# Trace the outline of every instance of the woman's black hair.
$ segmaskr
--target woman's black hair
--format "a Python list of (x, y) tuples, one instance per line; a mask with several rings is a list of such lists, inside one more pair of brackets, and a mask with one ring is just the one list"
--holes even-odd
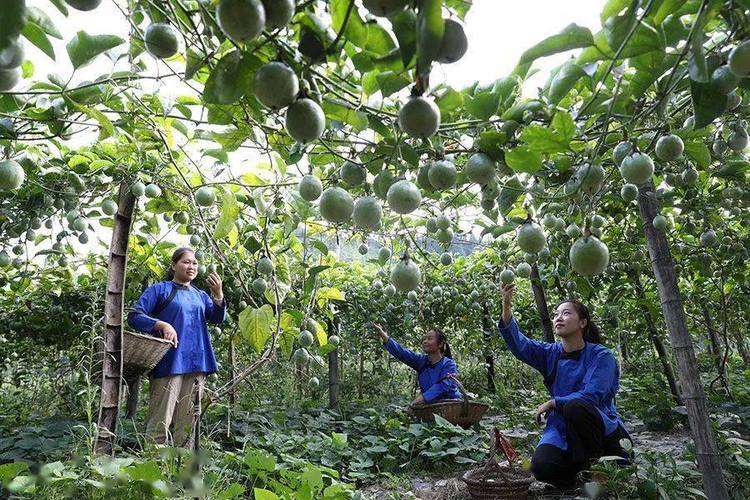
[(427, 333), (435, 333), (438, 343), (442, 345), (441, 352), (444, 356), (452, 359), (452, 355), (449, 344), (447, 338), (445, 334), (441, 329), (437, 328), (431, 328)]
[(586, 325), (583, 329), (583, 339), (587, 342), (599, 344), (603, 344), (601, 333), (597, 325), (592, 321), (590, 313), (587, 307), (576, 299), (568, 299), (560, 302), (556, 307), (556, 308), (563, 304), (568, 303), (572, 304), (578, 315), (581, 320), (585, 319), (587, 321)]
[(171, 259), (171, 265), (168, 267), (165, 278), (168, 282), (169, 281), (173, 280), (175, 275), (173, 270), (172, 265), (180, 261), (185, 254), (189, 252), (195, 253), (193, 249), (189, 247), (178, 247), (173, 253)]

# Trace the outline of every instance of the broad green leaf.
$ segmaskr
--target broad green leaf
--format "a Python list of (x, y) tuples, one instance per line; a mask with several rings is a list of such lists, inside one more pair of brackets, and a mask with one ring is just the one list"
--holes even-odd
[(614, 56), (622, 44), (626, 42), (625, 46), (618, 56), (621, 58), (632, 57), (652, 51), (663, 51), (665, 46), (664, 35), (645, 21), (639, 23), (630, 38), (627, 38), (631, 31), (638, 21), (634, 14), (629, 11), (625, 14), (613, 17), (607, 20), (604, 26), (604, 35), (611, 52), (610, 58)]
[(528, 49), (522, 54), (517, 68), (513, 72), (524, 79), (532, 62), (536, 59), (578, 48), (588, 47), (594, 45), (594, 40), (590, 30), (572, 23), (565, 28), (559, 33), (548, 38)]
[(246, 125), (242, 125), (239, 127), (232, 127), (228, 128), (223, 132), (210, 132), (210, 138), (221, 145), (227, 152), (235, 151), (249, 138), (252, 136), (252, 128)]
[(502, 147), (508, 140), (507, 133), (500, 131), (486, 131), (481, 133), (478, 142), (478, 144), (480, 151), (486, 154), (496, 161), (500, 161), (504, 159), (504, 154)]
[(54, 49), (46, 34), (39, 25), (32, 22), (27, 22), (22, 33), (22, 35), (43, 52), (52, 59), (55, 60), (55, 54)]
[(582, 77), (586, 76), (585, 71), (578, 65), (571, 61), (564, 64), (552, 79), (548, 92), (548, 96), (551, 103), (558, 104), (576, 84)]
[(25, 0), (2, 0), (0, 20), (0, 50), (5, 48), (20, 35), (23, 30), (24, 26), (27, 21), (27, 12)]
[(232, 104), (238, 101), (246, 92), (249, 87), (253, 74), (252, 69), (246, 62), (239, 51), (235, 50), (223, 56), (211, 72), (205, 86), (203, 97), (205, 102), (215, 104)]
[(67, 102), (80, 112), (82, 112), (99, 123), (100, 127), (99, 138), (101, 140), (111, 136), (114, 132), (114, 125), (102, 112), (94, 108), (82, 105), (77, 103), (71, 99), (67, 99)]
[(126, 42), (121, 38), (113, 35), (90, 35), (84, 31), (79, 31), (69, 42), (66, 47), (70, 60), (74, 68), (77, 69), (89, 63), (97, 56)]
[(27, 7), (28, 21), (34, 23), (48, 35), (61, 40), (63, 37), (62, 35), (54, 24), (51, 18), (43, 10), (36, 7)]
[(702, 140), (685, 142), (685, 154), (696, 162), (696, 164), (706, 169), (711, 163), (711, 154), (707, 146)]
[(568, 112), (561, 111), (556, 113), (552, 120), (552, 128), (558, 133), (561, 138), (569, 143), (575, 135), (576, 129), (575, 123), (572, 117)]
[[(526, 143), (528, 151), (532, 153), (547, 154), (552, 154), (562, 152), (569, 149), (570, 137), (566, 137), (552, 129), (541, 125), (533, 124), (526, 127), (521, 134), (521, 139)], [(531, 155), (527, 157), (524, 153), (524, 149), (517, 148), (506, 154), (506, 163), (516, 171), (525, 171), (532, 173), (541, 168), (540, 163), (533, 171), (525, 170), (533, 167), (521, 167), (519, 162), (531, 162), (532, 165), (537, 165), (536, 158)]]
[(392, 25), (394, 33), (399, 43), (399, 50), (401, 54), (402, 62), (404, 68), (408, 68), (412, 61), (416, 52), (416, 31), (417, 17), (415, 12), (411, 9), (407, 9), (389, 18)]
[(368, 25), (368, 35), (366, 49), (371, 52), (377, 57), (382, 57), (392, 52), (397, 46), (391, 34), (378, 24), (373, 23)]
[(542, 158), (539, 152), (533, 151), (528, 146), (519, 146), (506, 152), (505, 159), (507, 165), (517, 172), (536, 173), (542, 166)]
[(409, 85), (411, 81), (406, 75), (390, 71), (386, 71), (375, 74), (375, 80), (384, 98), (392, 95)]
[(417, 27), (417, 38), (416, 42), (417, 54), (417, 74), (421, 76), (427, 75), (431, 64), (437, 56), (441, 46), (444, 30), (444, 23), (442, 15), (442, 0), (418, 0)]
[(261, 353), (265, 345), (272, 335), (272, 324), (274, 316), (273, 308), (270, 305), (266, 304), (260, 308), (256, 309), (249, 307), (242, 311), (239, 316), (239, 330), (243, 338), (246, 339), (257, 354)]
[(695, 120), (694, 128), (697, 129), (707, 126), (724, 113), (727, 106), (727, 96), (720, 93), (709, 83), (702, 83), (690, 79), (691, 91)]
[[(661, 51), (653, 51), (630, 59), (630, 63), (636, 71), (634, 73), (630, 82), (630, 89), (633, 97), (637, 98), (641, 97), (652, 84), (663, 74), (665, 66), (665, 53)], [(666, 59), (666, 64), (671, 64), (673, 61), (673, 55)]]
[(28, 465), (24, 462), (13, 462), (0, 465), (0, 482), (3, 486), (7, 487), (10, 482), (17, 476), (24, 471), (28, 470)]
[(676, 12), (685, 4), (685, 0), (663, 0), (659, 6), (657, 10), (653, 15), (652, 19), (655, 24), (661, 24), (665, 20), (667, 16)]
[(264, 489), (258, 488), (253, 489), (254, 500), (279, 500), (279, 498), (276, 494), (271, 491)]
[(354, 109), (342, 102), (334, 101), (326, 99), (323, 103), (322, 107), (328, 120), (335, 120), (352, 126), (355, 131), (360, 132), (368, 128), (369, 124), (368, 118), (366, 113)]
[(608, 0), (602, 10), (600, 16), (600, 20), (603, 25), (609, 18), (618, 14), (632, 3), (632, 0)]
[(333, 29), (339, 33), (346, 21), (346, 25), (344, 33), (344, 38), (358, 47), (362, 48), (366, 46), (368, 39), (368, 27), (364, 22), (360, 16), (357, 8), (351, 0), (331, 0), (330, 9)]
[(486, 120), (497, 113), (500, 97), (494, 85), (487, 87), (477, 87), (471, 95), (464, 95), (464, 106), (467, 112), (474, 117), (482, 120)]
[(234, 227), (239, 215), (239, 210), (236, 198), (232, 192), (225, 190), (223, 194), (221, 212), (220, 217), (215, 229), (213, 237), (218, 240), (228, 236)]

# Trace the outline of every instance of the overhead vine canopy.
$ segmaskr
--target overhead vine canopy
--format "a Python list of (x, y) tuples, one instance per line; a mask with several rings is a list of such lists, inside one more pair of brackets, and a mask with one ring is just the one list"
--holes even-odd
[[(124, 182), (141, 201), (134, 245), (161, 237), (169, 229), (190, 236), (190, 243), (215, 257), (243, 290), (257, 277), (249, 311), (270, 301), (280, 322), (282, 308), (314, 301), (312, 282), (325, 267), (304, 267), (301, 287), (293, 287), (285, 259), (305, 261), (312, 249), (328, 254), (321, 238), (370, 236), (399, 250), (412, 247), (391, 272), (392, 294), (418, 289), (421, 266), (448, 265), (451, 254), (437, 256), (424, 251), (426, 237), (448, 248), (455, 237), (476, 231), (503, 254), (503, 282), (530, 275), (538, 261), (541, 277), (576, 282), (580, 294), (593, 294), (609, 271), (626, 266), (644, 226), (649, 241), (670, 241), (681, 278), (711, 277), (717, 269), (724, 287), (747, 289), (748, 162), (746, 158), (750, 50), (747, 0), (608, 0), (601, 13), (598, 32), (573, 24), (524, 51), (513, 72), (487, 84), (458, 89), (430, 78), (432, 68), (459, 60), (468, 46), (462, 23), (472, 4), (466, 0), (282, 0), (132, 0), (115, 2), (130, 36), (76, 34), (59, 53), (50, 41), (62, 36), (43, 8), (26, 6), (24, 0), (4, 0), (0, 22), (0, 140), (6, 156), (0, 164), (0, 260), (9, 289), (27, 286), (35, 261), (69, 265), (79, 245), (88, 243), (94, 222), (111, 227), (117, 187)], [(538, 59), (567, 51), (571, 57), (552, 71), (536, 97), (522, 97), (522, 88)], [(24, 53), (31, 44), (56, 61), (67, 58), (75, 71), (67, 75), (39, 75)], [(67, 15), (70, 9), (87, 11), (93, 23), (101, 0), (50, 0), (49, 6)], [(271, 288), (250, 270), (264, 254), (277, 264)], [(78, 78), (79, 69), (94, 63), (103, 73), (89, 81)], [(660, 246), (648, 247), (655, 267)], [(143, 260), (158, 271), (157, 258)]]

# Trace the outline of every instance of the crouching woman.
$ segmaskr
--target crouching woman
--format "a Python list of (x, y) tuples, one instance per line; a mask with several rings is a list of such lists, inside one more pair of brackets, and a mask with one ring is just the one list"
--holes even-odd
[[(189, 448), (193, 446), (193, 426), (200, 410), (200, 399), (206, 375), (217, 372), (217, 365), (206, 322), (221, 323), (227, 318), (221, 278), (214, 272), (205, 278), (212, 296), (193, 286), (192, 282), (197, 276), (198, 261), (192, 249), (183, 247), (176, 250), (173, 254), (166, 280), (153, 285), (144, 292), (128, 317), (128, 323), (134, 329), (151, 334), (160, 333), (174, 344), (150, 373), (150, 398), (146, 429), (147, 435), (161, 445), (167, 441), (170, 425), (174, 424), (173, 443), (177, 446)], [(198, 396), (197, 406), (193, 398), (194, 385)]]
[(432, 403), (439, 400), (452, 399), (461, 399), (461, 395), (456, 383), (453, 378), (458, 372), (457, 366), (451, 355), (450, 349), (445, 335), (441, 330), (434, 328), (428, 331), (422, 339), (422, 349), (425, 354), (420, 354), (403, 347), (385, 332), (382, 326), (375, 322), (374, 327), (380, 336), (386, 350), (397, 359), (416, 371), (421, 394), (411, 402), (410, 407)]
[(619, 368), (611, 351), (602, 345), (599, 330), (591, 320), (588, 309), (578, 301), (570, 300), (561, 302), (555, 309), (553, 321), (554, 331), (560, 342), (550, 343), (532, 340), (523, 335), (512, 315), (511, 306), (514, 285), (502, 285), (502, 319), (499, 324), (499, 331), (513, 355), (542, 374), (551, 398), (536, 409), (537, 421), (547, 416), (547, 424), (531, 461), (531, 471), (537, 479), (563, 489), (574, 487), (577, 474), (601, 456), (619, 456), (629, 460), (629, 454), (621, 447), (620, 440), (629, 437), (615, 407), (614, 399), (619, 387)]

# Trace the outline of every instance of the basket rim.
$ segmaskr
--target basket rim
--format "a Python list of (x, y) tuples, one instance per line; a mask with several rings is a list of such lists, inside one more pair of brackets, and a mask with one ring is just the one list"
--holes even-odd
[(447, 406), (460, 405), (462, 406), (466, 404), (477, 407), (484, 407), (489, 408), (490, 405), (487, 403), (476, 401), (468, 401), (468, 404), (463, 400), (444, 400), (436, 402), (420, 405), (416, 405), (412, 408), (415, 410), (426, 410), (443, 406)]
[[(530, 485), (535, 481), (534, 477), (530, 472), (524, 471), (521, 469), (513, 469), (507, 466), (499, 466), (501, 470), (516, 474), (520, 473), (526, 475), (526, 477), (516, 479), (512, 479), (504, 483), (492, 483), (493, 486), (497, 486), (499, 487), (505, 485), (513, 487), (526, 485)], [(484, 466), (472, 469), (470, 469), (462, 474), (462, 479), (467, 485), (480, 487), (487, 486), (487, 482), (471, 477), (474, 475), (484, 472)]]
[(151, 341), (155, 341), (159, 343), (171, 345), (173, 344), (171, 341), (150, 335), (123, 329), (123, 333), (137, 338), (146, 340)]

